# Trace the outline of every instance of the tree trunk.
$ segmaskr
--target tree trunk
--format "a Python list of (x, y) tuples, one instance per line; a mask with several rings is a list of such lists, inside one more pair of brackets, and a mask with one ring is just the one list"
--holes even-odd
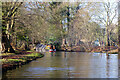
[(106, 27), (106, 46), (110, 46), (110, 43), (108, 30), (108, 24)]
[(110, 46), (110, 42), (109, 35), (108, 33), (107, 37), (108, 35), (107, 40), (107, 46)]
[(62, 45), (63, 47), (66, 43), (66, 39), (62, 39)]
[(6, 34), (3, 34), (2, 37), (2, 44), (4, 44), (5, 50), (4, 52), (8, 52), (13, 53), (15, 52), (11, 45), (9, 40)]

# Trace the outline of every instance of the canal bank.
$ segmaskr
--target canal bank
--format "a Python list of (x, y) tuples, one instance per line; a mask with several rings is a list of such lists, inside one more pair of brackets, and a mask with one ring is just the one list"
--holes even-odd
[(7, 72), (9, 70), (15, 69), (21, 67), (21, 66), (26, 64), (32, 61), (38, 59), (36, 58), (40, 58), (44, 56), (44, 54), (33, 51), (20, 51), (16, 53), (2, 53), (1, 55), (2, 59), (0, 59), (0, 60), (2, 63), (2, 72), (3, 74)]

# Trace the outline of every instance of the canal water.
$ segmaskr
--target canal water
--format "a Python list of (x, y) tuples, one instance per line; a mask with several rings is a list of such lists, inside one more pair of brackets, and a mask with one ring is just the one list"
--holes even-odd
[(58, 52), (54, 53), (44, 53), (45, 56), (42, 58), (40, 58), (31, 62), (28, 64), (22, 66), (22, 67), (12, 70), (7, 71), (6, 75), (4, 75), (8, 78), (117, 78), (118, 76), (118, 54), (112, 54), (108, 55), (105, 53), (94, 53), (76, 52)]

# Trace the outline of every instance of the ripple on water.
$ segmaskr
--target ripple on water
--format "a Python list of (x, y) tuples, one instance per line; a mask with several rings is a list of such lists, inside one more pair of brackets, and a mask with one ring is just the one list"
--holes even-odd
[(28, 71), (48, 71), (57, 70), (61, 71), (66, 70), (73, 70), (74, 68), (73, 67), (65, 68), (53, 67), (45, 67), (47, 68), (43, 67), (38, 67), (40, 68), (29, 68)]

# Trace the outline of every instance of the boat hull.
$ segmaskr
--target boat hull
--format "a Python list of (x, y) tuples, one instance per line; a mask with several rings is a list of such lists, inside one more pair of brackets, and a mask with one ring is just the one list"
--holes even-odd
[(49, 52), (56, 52), (56, 48), (55, 50), (51, 49), (50, 48)]

